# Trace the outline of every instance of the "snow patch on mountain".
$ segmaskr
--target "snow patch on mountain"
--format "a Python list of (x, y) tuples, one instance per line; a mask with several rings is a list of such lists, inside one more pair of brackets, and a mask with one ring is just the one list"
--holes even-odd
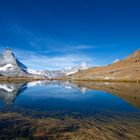
[(72, 70), (74, 71), (67, 72), (66, 75), (70, 75), (75, 73), (79, 71), (80, 70)]
[(34, 74), (41, 75), (42, 73), (43, 72), (31, 69), (26, 69), (27, 72), (31, 74)]
[(84, 62), (82, 62), (82, 63), (76, 66), (69, 68), (61, 70), (63, 71), (61, 72), (67, 74), (65, 75), (70, 75), (75, 73), (81, 70), (85, 70), (89, 68), (89, 66)]
[(0, 67), (0, 71), (6, 71), (8, 69), (9, 70), (13, 70), (14, 66), (11, 64), (7, 64), (2, 67)]

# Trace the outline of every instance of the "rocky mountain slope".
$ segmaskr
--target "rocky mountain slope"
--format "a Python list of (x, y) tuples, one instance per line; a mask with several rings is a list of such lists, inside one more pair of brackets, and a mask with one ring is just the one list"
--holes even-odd
[(83, 70), (76, 73), (68, 76), (67, 78), (69, 79), (76, 80), (101, 80), (110, 81), (108, 80), (117, 81), (139, 81), (140, 79), (140, 50), (137, 50), (124, 59), (111, 64), (106, 66), (98, 67), (93, 67), (86, 70)]

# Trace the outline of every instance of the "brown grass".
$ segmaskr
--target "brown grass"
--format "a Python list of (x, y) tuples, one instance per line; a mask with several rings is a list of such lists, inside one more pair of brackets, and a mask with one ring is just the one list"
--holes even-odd
[(42, 139), (53, 140), (139, 140), (140, 138), (140, 118), (127, 117), (127, 116), (116, 117), (98, 116), (94, 116), (87, 118), (76, 119), (67, 117), (62, 120), (60, 119), (47, 118), (41, 119), (35, 119), (17, 114), (13, 113), (6, 113), (0, 115), (0, 121), (1, 133), (0, 137), (1, 139), (5, 137), (8, 139), (9, 138), (15, 138), (16, 140), (22, 138), (22, 139), (26, 137), (28, 139), (38, 140)]

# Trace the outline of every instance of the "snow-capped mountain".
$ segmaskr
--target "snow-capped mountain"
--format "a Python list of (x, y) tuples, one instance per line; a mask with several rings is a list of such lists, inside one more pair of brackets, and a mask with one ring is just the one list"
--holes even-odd
[(3, 76), (7, 76), (14, 77), (18, 76), (31, 77), (44, 77), (44, 76), (41, 71), (38, 71), (30, 69), (22, 63), (17, 59), (16, 58), (13, 53), (8, 47), (2, 54), (0, 58), (0, 75)]
[(27, 76), (27, 74), (25, 70), (26, 68), (27, 70), (27, 67), (15, 58), (14, 54), (12, 52), (8, 47), (2, 54), (0, 58), (0, 74), (3, 76)]
[(34, 70), (29, 68), (22, 63), (17, 59), (16, 58), (13, 53), (8, 47), (2, 54), (0, 58), (0, 76), (5, 76), (9, 77), (7, 76), (14, 77), (21, 76), (25, 77), (46, 78), (58, 78), (63, 77), (68, 75), (73, 74), (81, 70), (86, 70), (88, 67), (86, 63), (84, 62), (82, 62), (82, 63), (78, 65), (73, 67), (67, 68), (60, 70), (49, 71), (47, 70)]
[(82, 63), (76, 66), (65, 69), (64, 68), (61, 72), (67, 75), (70, 75), (75, 73), (79, 71), (88, 69), (90, 67), (84, 62), (82, 62)]
[(82, 63), (78, 65), (73, 67), (65, 68), (61, 70), (47, 71), (49, 70), (42, 71), (42, 74), (48, 77), (49, 78), (59, 78), (64, 77), (68, 75), (73, 74), (79, 71), (88, 69), (90, 67), (84, 62), (82, 62)]

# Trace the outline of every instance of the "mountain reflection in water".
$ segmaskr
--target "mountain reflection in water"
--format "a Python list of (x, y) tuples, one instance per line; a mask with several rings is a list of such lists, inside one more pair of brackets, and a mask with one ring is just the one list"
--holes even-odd
[[(25, 103), (27, 108), (28, 104), (31, 108), (32, 104), (34, 106), (39, 106), (39, 104), (43, 104), (45, 107), (45, 104), (52, 106), (56, 104), (57, 108), (59, 108), (59, 104), (56, 103), (58, 103), (66, 101), (66, 102), (61, 105), (67, 106), (68, 102), (72, 103), (71, 105), (72, 107), (74, 103), (76, 106), (79, 104), (81, 108), (85, 108), (86, 110), (85, 101), (88, 107), (87, 103), (95, 105), (95, 104), (91, 102), (96, 102), (96, 105), (103, 104), (107, 104), (106, 101), (111, 101), (111, 100), (124, 102), (124, 107), (128, 102), (128, 106), (132, 105), (135, 109), (140, 109), (140, 84), (134, 83), (122, 83), (116, 82), (118, 83), (112, 82), (113, 83), (105, 82), (74, 82), (72, 83), (68, 81), (34, 81), (36, 82), (24, 83), (1, 83), (0, 86), (0, 100), (4, 102), (4, 104), (10, 105), (14, 105), (25, 107)], [(112, 102), (110, 102), (110, 106), (114, 106)], [(75, 102), (79, 102), (76, 105)], [(44, 104), (41, 102), (44, 101)], [(50, 104), (46, 103), (50, 102)], [(81, 104), (79, 103), (82, 102)], [(49, 108), (48, 106), (47, 109)]]
[(129, 83), (111, 82), (113, 83), (105, 82), (85, 82), (53, 81), (35, 81), (37, 82), (23, 83), (0, 83), (0, 131), (1, 129), (0, 139), (5, 139), (9, 140), (14, 139), (21, 139), (34, 140), (46, 139), (50, 140), (55, 139), (61, 140), (65, 139), (72, 140), (78, 139), (79, 140), (86, 140), (114, 139), (118, 140), (123, 139), (140, 139), (140, 84), (136, 83)]
[(74, 89), (78, 91), (82, 94), (84, 94), (85, 93), (87, 89), (84, 87), (77, 86), (76, 84), (71, 83), (67, 81), (34, 81), (36, 82), (22, 83), (0, 83), (0, 100), (1, 100), (6, 104), (10, 104), (8, 105), (12, 104), (17, 96), (26, 90), (28, 90), (28, 88), (36, 86), (40, 86), (41, 84), (41, 86), (52, 87), (62, 87), (68, 89)]

